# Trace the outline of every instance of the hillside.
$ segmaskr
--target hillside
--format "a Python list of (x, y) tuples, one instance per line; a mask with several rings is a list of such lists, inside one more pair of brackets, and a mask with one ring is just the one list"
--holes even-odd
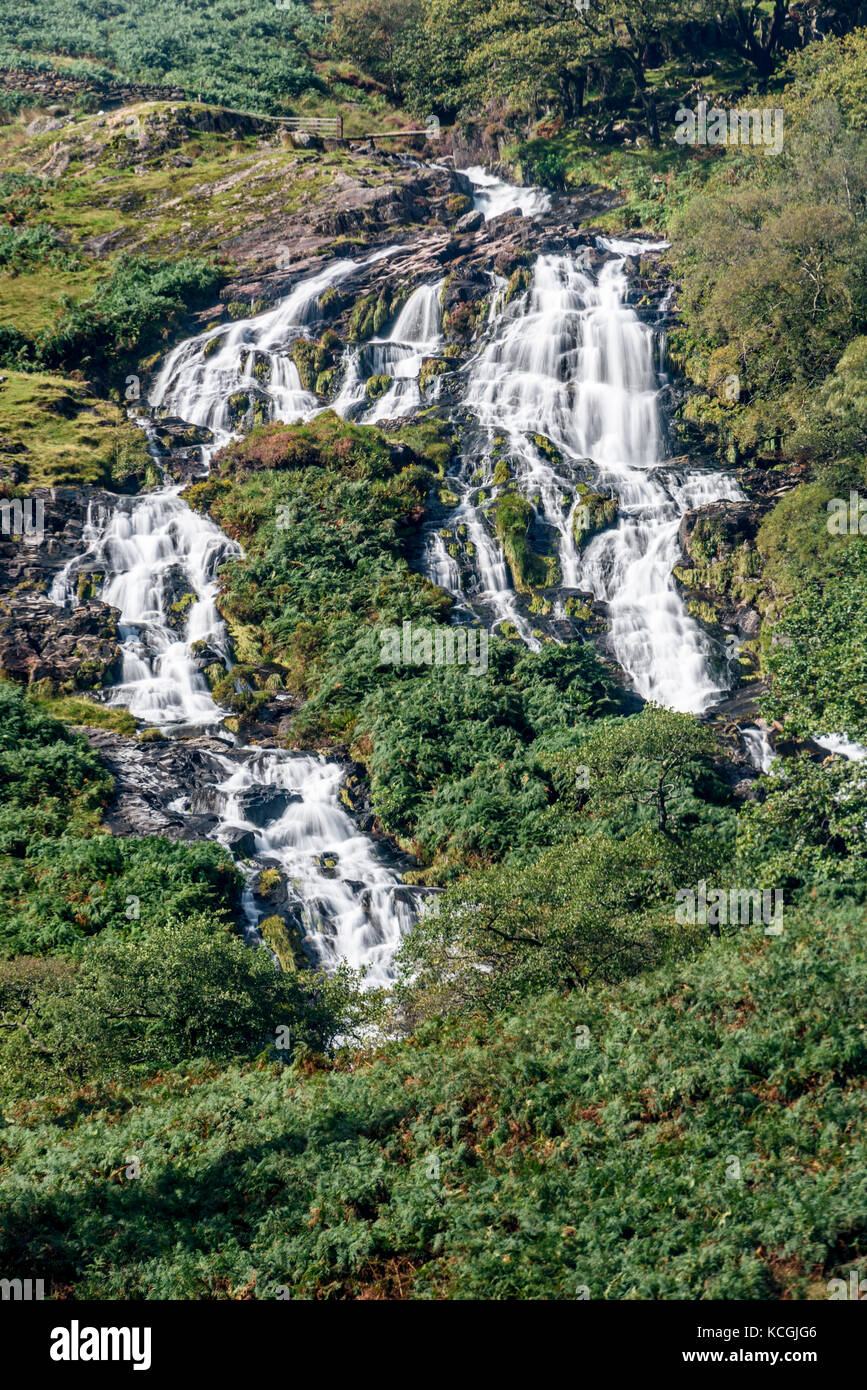
[[(867, 521), (867, 34), (858, 5), (660, 4), (565, 6), (546, 0), (346, 0), (237, 7), (47, 3), (28, 27), (0, 0), (0, 1282), (43, 1278), (54, 1301), (524, 1301), (713, 1305), (722, 1325), (741, 1304), (820, 1304), (867, 1289), (864, 1080), (867, 871)], [(341, 116), (344, 137), (285, 121)]]

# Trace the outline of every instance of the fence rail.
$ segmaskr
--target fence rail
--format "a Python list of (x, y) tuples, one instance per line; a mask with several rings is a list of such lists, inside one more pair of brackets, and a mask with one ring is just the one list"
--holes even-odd
[(334, 138), (343, 140), (343, 116), (331, 117), (301, 117), (273, 117), (276, 121), (290, 128), (315, 134), (330, 135)]

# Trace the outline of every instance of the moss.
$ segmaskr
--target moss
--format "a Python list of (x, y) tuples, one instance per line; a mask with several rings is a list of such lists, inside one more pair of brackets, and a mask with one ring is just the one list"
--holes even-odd
[(446, 209), (450, 216), (459, 217), (472, 210), (472, 199), (468, 196), (464, 194), (454, 194), (449, 196), (446, 202)]
[(509, 278), (505, 295), (505, 302), (509, 303), (513, 298), (529, 289), (532, 282), (532, 272), (527, 266), (518, 266), (512, 273)]
[(334, 386), (336, 373), (336, 369), (332, 367), (320, 372), (316, 378), (314, 389), (316, 395), (327, 399), (331, 396)]
[(138, 738), (139, 742), (162, 742), (167, 741), (165, 733), (160, 728), (146, 728), (139, 733)]
[(555, 465), (562, 464), (562, 455), (559, 450), (548, 437), (542, 434), (533, 434), (533, 442), (535, 446), (540, 453)]
[(449, 371), (449, 366), (447, 362), (441, 359), (429, 358), (424, 360), (419, 376), (419, 384), (420, 390), (424, 393), (428, 383), (435, 377), (442, 375)]
[(505, 459), (499, 459), (495, 467), (493, 477), (493, 485), (498, 486), (506, 484), (511, 478), (511, 474), (508, 463)]
[(526, 535), (533, 518), (533, 508), (527, 500), (517, 492), (508, 492), (498, 502), (495, 509), (495, 528), (512, 574), (514, 586), (518, 592), (529, 593), (536, 587), (544, 586), (547, 578), (547, 568), (544, 560), (531, 549)]
[(87, 384), (55, 373), (25, 373), (4, 369), (5, 380), (0, 385), (0, 430), (5, 452), (13, 456), (27, 483), (34, 486), (102, 486), (114, 490), (135, 491), (147, 482), (151, 465), (145, 434), (129, 421), (123, 408), (94, 395)]
[(96, 598), (104, 578), (101, 573), (93, 572), (80, 572), (77, 577), (76, 586), (76, 595), (79, 602), (83, 603)]
[(592, 610), (589, 604), (581, 600), (575, 596), (570, 596), (565, 600), (564, 609), (567, 616), (581, 620), (586, 622), (591, 620), (593, 616)]
[(617, 499), (610, 497), (580, 487), (579, 492), (580, 500), (573, 515), (572, 530), (576, 546), (580, 548), (594, 535), (612, 525), (616, 520), (619, 509)]
[(369, 400), (374, 401), (379, 399), (386, 394), (392, 384), (392, 378), (386, 374), (381, 374), (368, 377), (366, 384), (366, 391)]
[(188, 591), (170, 605), (170, 624), (174, 627), (181, 627), (186, 621), (190, 610), (197, 600), (197, 594)]
[(38, 696), (37, 703), (52, 717), (66, 724), (105, 729), (127, 737), (135, 736), (136, 721), (127, 709), (117, 706), (108, 706), (82, 696), (50, 696), (39, 693), (34, 685), (30, 692)]
[(258, 876), (255, 886), (255, 890), (258, 895), (264, 897), (268, 896), (279, 888), (282, 882), (282, 877), (279, 869), (275, 868), (263, 869)]

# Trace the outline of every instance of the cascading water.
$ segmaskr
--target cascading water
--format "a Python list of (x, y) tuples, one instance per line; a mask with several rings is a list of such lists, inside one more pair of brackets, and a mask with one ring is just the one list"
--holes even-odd
[(303, 281), (271, 310), (227, 326), (222, 325), (198, 337), (184, 341), (169, 354), (149, 396), (151, 406), (169, 410), (180, 419), (212, 430), (221, 439), (237, 427), (231, 404), (237, 397), (247, 397), (250, 423), (255, 417), (290, 422), (309, 417), (320, 408), (315, 396), (304, 389), (295, 363), (285, 353), (319, 316), (319, 302), (324, 292), (357, 272), (364, 265), (370, 265), (394, 253), (398, 248), (390, 247), (372, 254), (362, 262), (346, 259), (332, 263), (316, 275)]
[(518, 208), (526, 216), (538, 216), (551, 208), (551, 197), (541, 189), (530, 186), (518, 186), (510, 184), (492, 174), (482, 166), (470, 166), (462, 171), (475, 186), (474, 205), (488, 220)]
[[(710, 674), (710, 641), (685, 612), (670, 573), (678, 558), (677, 527), (684, 510), (740, 492), (727, 477), (664, 465), (654, 335), (629, 306), (625, 258), (648, 248), (646, 243), (599, 241), (609, 255), (596, 280), (575, 257), (544, 254), (537, 259), (530, 289), (507, 304), (504, 281), (492, 275), (492, 297), (482, 345), (466, 369), (463, 414), (475, 417), (484, 437), (447, 481), (459, 495), (446, 526), (465, 535), (473, 573), (468, 582), (439, 529), (425, 534), (426, 571), (466, 609), (493, 624), (509, 622), (531, 647), (540, 644), (521, 607), (487, 512), (504, 485), (493, 480), (504, 439), (513, 478), (533, 505), (538, 524), (555, 541), (563, 591), (589, 589), (609, 607), (611, 648), (641, 694), (676, 708), (700, 711), (725, 687)], [(319, 758), (237, 746), (202, 674), (207, 663), (228, 658), (228, 641), (215, 604), (217, 569), (238, 549), (209, 520), (190, 511), (174, 486), (89, 515), (85, 554), (57, 578), (52, 598), (72, 603), (78, 564), (106, 574), (101, 596), (120, 610), (124, 670), (110, 697), (155, 727), (178, 732), (205, 729), (224, 740), (225, 753), (213, 754), (225, 775), (208, 790), (207, 801), (219, 818), (214, 836), (243, 853), (250, 872), (245, 905), (252, 933), (260, 914), (252, 886), (263, 868), (279, 869), (285, 902), (315, 960), (331, 969), (342, 959), (367, 970), (367, 985), (387, 984), (397, 943), (416, 915), (416, 890), (407, 889), (338, 803), (342, 769)], [(253, 419), (305, 420), (323, 407), (303, 385), (289, 354), (293, 342), (322, 319), (319, 301), (326, 289), (399, 248), (391, 247), (360, 262), (339, 261), (301, 283), (275, 309), (183, 342), (169, 354), (150, 396), (154, 408), (214, 432), (214, 448)], [(418, 379), (425, 359), (441, 351), (441, 280), (415, 288), (387, 334), (347, 353), (342, 387), (333, 408), (369, 422), (412, 413), (424, 404)], [(540, 190), (514, 189), (475, 168), (476, 202), (488, 218), (518, 206), (528, 217), (546, 211), (551, 201)], [(575, 515), (588, 488), (617, 496), (618, 522), (582, 548), (575, 542)], [(390, 378), (384, 390), (369, 391), (370, 377)]]
[[(264, 868), (280, 870), (283, 898), (314, 962), (331, 971), (342, 959), (365, 972), (366, 988), (388, 985), (397, 944), (416, 917), (416, 891), (404, 888), (371, 839), (361, 833), (337, 800), (344, 769), (317, 757), (238, 746), (234, 736), (219, 728), (226, 712), (215, 703), (201, 669), (208, 663), (228, 657), (228, 637), (216, 606), (216, 576), (220, 566), (240, 549), (207, 518), (192, 511), (180, 496), (181, 486), (169, 486), (137, 499), (118, 499), (116, 507), (89, 510), (84, 552), (58, 575), (51, 596), (57, 604), (75, 603), (76, 577), (82, 567), (105, 575), (100, 598), (120, 610), (123, 663), (121, 677), (108, 698), (154, 727), (174, 732), (208, 729), (233, 747), (218, 759), (227, 775), (207, 792), (206, 802), (219, 818), (213, 837), (230, 846), (246, 840), (243, 858), (249, 872), (244, 902), (251, 937), (260, 914), (252, 886)], [(271, 382), (288, 379), (279, 351), (314, 317), (322, 290), (350, 271), (342, 263), (303, 283), (273, 311), (229, 330), (218, 354), (204, 351), (213, 334), (180, 344), (170, 355), (154, 387), (151, 403), (182, 419), (214, 429), (218, 439), (227, 435), (224, 393), (236, 389), (242, 351), (273, 353)], [(319, 408), (314, 396), (272, 396), (275, 417), (299, 419)]]
[[(597, 281), (569, 255), (539, 256), (529, 290), (503, 309), (489, 341), (470, 367), (464, 404), (490, 432), (507, 436), (508, 457), (521, 491), (533, 501), (538, 517), (556, 538), (563, 587), (590, 591), (608, 606), (611, 651), (644, 697), (677, 709), (700, 712), (720, 696), (727, 683), (711, 674), (712, 645), (700, 626), (686, 614), (671, 572), (679, 559), (678, 528), (683, 512), (715, 500), (742, 496), (735, 482), (723, 475), (665, 467), (658, 397), (661, 383), (654, 364), (654, 336), (627, 303), (626, 257), (661, 245), (600, 240), (600, 247), (616, 256), (602, 264)], [(618, 523), (579, 549), (575, 537), (575, 514), (587, 490), (615, 496), (619, 504)], [(480, 567), (480, 584), (490, 588), (490, 565)], [(468, 509), (466, 499), (459, 511), (462, 522)]]
[[(397, 317), (390, 333), (384, 338), (374, 338), (359, 349), (349, 351), (346, 358), (343, 385), (332, 406), (338, 414), (367, 424), (412, 413), (423, 404), (418, 380), (425, 359), (436, 353), (440, 347), (442, 322), (441, 297), (444, 280), (440, 279), (434, 283), (418, 287), (410, 296)], [(391, 383), (371, 404), (368, 383), (378, 379), (381, 384), (385, 378)]]

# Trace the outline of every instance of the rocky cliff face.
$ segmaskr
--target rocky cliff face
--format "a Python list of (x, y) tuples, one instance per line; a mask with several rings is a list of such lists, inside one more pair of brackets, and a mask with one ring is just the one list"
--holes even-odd
[(30, 502), (42, 505), (42, 539), (0, 533), (0, 676), (36, 686), (44, 693), (64, 693), (98, 689), (113, 679), (121, 663), (116, 611), (93, 596), (97, 577), (83, 571), (78, 582), (78, 607), (60, 608), (48, 597), (54, 579), (64, 566), (84, 550), (83, 536), (90, 504), (96, 507), (114, 505), (112, 496), (92, 489), (63, 488), (35, 489), (30, 494)]

